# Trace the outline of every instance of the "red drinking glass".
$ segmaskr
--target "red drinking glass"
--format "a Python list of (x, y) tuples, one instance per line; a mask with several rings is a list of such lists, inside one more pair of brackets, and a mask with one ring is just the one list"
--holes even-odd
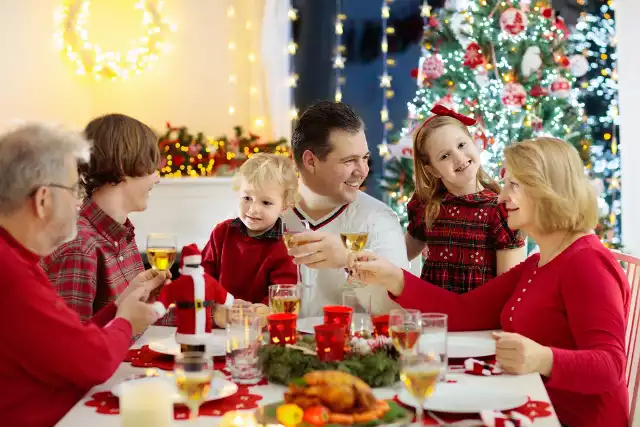
[(316, 350), (319, 361), (340, 361), (344, 359), (345, 336), (345, 326), (340, 324), (324, 324), (314, 326), (316, 343)]
[(389, 314), (374, 316), (372, 319), (374, 330), (374, 337), (381, 336), (389, 336)]
[(270, 342), (277, 345), (284, 346), (287, 344), (296, 344), (296, 327), (297, 315), (293, 313), (275, 313), (267, 316), (269, 335), (270, 333)]

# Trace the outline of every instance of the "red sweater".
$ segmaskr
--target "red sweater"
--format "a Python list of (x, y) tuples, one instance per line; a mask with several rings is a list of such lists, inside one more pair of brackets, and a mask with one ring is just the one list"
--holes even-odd
[(38, 264), (40, 257), (26, 249), (5, 230), (0, 227), (0, 296), (0, 314), (2, 318), (0, 332), (0, 384), (0, 420), (4, 426), (48, 426), (56, 424), (93, 386), (103, 383), (113, 374), (124, 358), (132, 338), (132, 330), (129, 321), (119, 318), (112, 321), (117, 309), (113, 303), (106, 306), (84, 325), (77, 314), (57, 294)]
[(202, 265), (207, 273), (216, 279), (236, 298), (254, 303), (261, 303), (268, 304), (268, 287), (272, 284), (297, 284), (297, 269), (288, 253), (281, 236), (279, 219), (272, 229), (260, 236), (254, 237), (248, 236), (245, 225), (237, 218), (225, 221), (217, 225), (211, 234), (210, 239), (202, 253), (203, 260)]
[(544, 383), (561, 422), (570, 426), (621, 427), (628, 425), (628, 394), (625, 382), (625, 332), (630, 290), (626, 277), (610, 251), (603, 246), (595, 235), (580, 238), (547, 265), (537, 268), (539, 254), (533, 255), (516, 267), (468, 293), (460, 295), (429, 284), (405, 271), (405, 284), (403, 293), (395, 300), (405, 308), (414, 308), (424, 312), (443, 312), (449, 314), (449, 329), (453, 331), (502, 329), (509, 332), (519, 333), (553, 350), (553, 367), (551, 375)]

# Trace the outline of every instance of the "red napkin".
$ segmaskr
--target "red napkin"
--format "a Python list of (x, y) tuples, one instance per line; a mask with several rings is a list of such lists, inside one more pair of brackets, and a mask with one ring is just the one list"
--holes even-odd
[(503, 372), (498, 363), (488, 363), (472, 358), (468, 358), (470, 359), (466, 359), (464, 363), (465, 373), (473, 375), (484, 376), (501, 375)]

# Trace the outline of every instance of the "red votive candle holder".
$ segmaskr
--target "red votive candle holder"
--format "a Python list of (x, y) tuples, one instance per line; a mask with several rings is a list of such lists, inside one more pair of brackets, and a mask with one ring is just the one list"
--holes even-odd
[(345, 335), (345, 326), (340, 324), (324, 324), (314, 326), (316, 343), (316, 350), (319, 361), (340, 361), (344, 359)]
[(270, 343), (277, 345), (284, 346), (287, 344), (296, 344), (296, 328), (297, 314), (291, 313), (275, 313), (267, 316), (269, 335), (270, 333)]
[(389, 314), (374, 316), (372, 319), (374, 330), (374, 337), (381, 336), (389, 336)]
[(351, 323), (353, 312), (353, 308), (345, 306), (324, 306), (324, 324), (328, 325), (333, 324), (343, 325), (345, 328), (345, 333), (350, 334)]

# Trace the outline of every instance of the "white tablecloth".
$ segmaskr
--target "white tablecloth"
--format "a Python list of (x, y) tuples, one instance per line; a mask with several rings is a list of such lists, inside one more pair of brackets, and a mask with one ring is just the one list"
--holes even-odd
[[(95, 409), (84, 405), (91, 395), (99, 391), (109, 390), (128, 376), (145, 372), (143, 368), (134, 368), (128, 363), (122, 363), (112, 377), (104, 384), (94, 387), (81, 401), (77, 403), (57, 425), (63, 427), (91, 426), (96, 427), (115, 427), (120, 425), (119, 415), (112, 415), (98, 414)], [(447, 378), (456, 380), (460, 382), (480, 383), (484, 386), (526, 393), (532, 400), (549, 402), (549, 398), (539, 375), (533, 374), (518, 376), (503, 375), (488, 377), (481, 377), (463, 374), (449, 373)], [(285, 387), (278, 385), (270, 384), (263, 386), (255, 386), (250, 389), (252, 393), (262, 396), (261, 405), (282, 401)], [(151, 326), (132, 348), (138, 348), (156, 339), (164, 338), (174, 334), (175, 328)], [(217, 425), (219, 417), (202, 416), (193, 424), (188, 424), (188, 421), (174, 421), (174, 425), (213, 426)], [(554, 415), (549, 417), (535, 419), (534, 425), (539, 427), (550, 426), (558, 427), (560, 424)], [(396, 390), (389, 388), (374, 389), (374, 394), (379, 398), (391, 399), (396, 394)], [(454, 333), (455, 335), (478, 336), (486, 336), (489, 332), (468, 332), (464, 333)]]

